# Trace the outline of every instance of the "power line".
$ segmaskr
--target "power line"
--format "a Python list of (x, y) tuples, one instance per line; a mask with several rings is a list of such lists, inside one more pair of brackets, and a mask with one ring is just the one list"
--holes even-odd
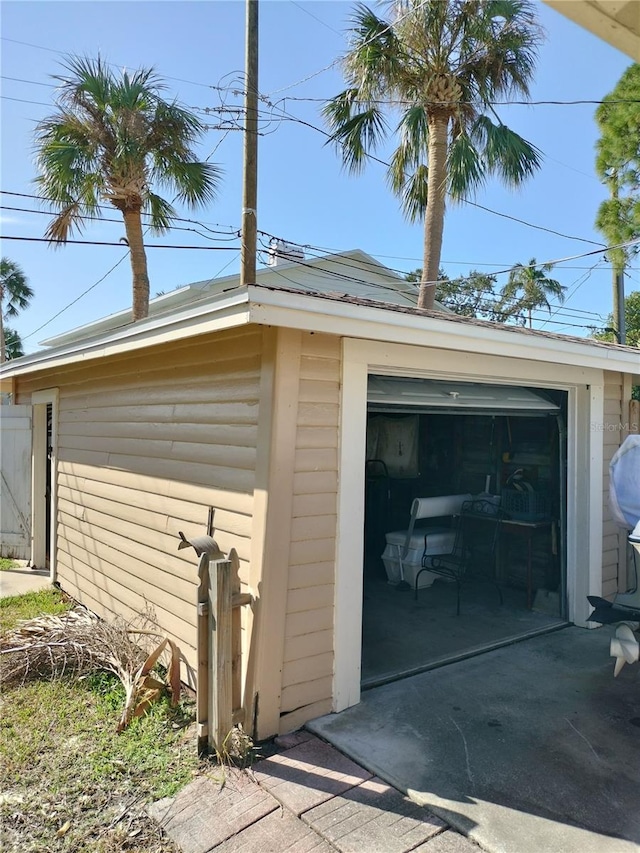
[[(224, 228), (239, 236), (239, 229), (233, 226), (216, 223), (206, 223), (201, 221), (183, 217), (174, 216), (169, 217), (174, 221), (186, 222), (197, 225), (211, 231), (213, 233), (227, 234), (222, 231), (218, 232), (208, 226), (212, 225), (218, 228)], [(40, 201), (54, 202), (56, 200), (49, 197), (26, 193), (4, 190), (0, 189), (0, 194), (16, 197), (34, 199)], [(113, 207), (106, 205), (97, 205), (98, 209), (112, 211)], [(143, 211), (141, 216), (151, 216)]]
[(324, 27), (341, 36), (344, 34), (337, 30), (318, 17), (317, 16), (294, 0), (290, 0), (291, 4), (295, 6), (303, 12), (314, 19)]
[[(170, 225), (167, 230), (188, 232), (197, 234), (205, 239), (210, 240), (216, 239), (220, 242), (228, 241), (230, 242), (239, 239), (238, 235), (223, 237), (212, 237), (195, 228), (174, 225)], [(20, 207), (5, 205), (0, 205), (0, 210), (5, 210), (24, 213), (49, 216), (58, 216), (56, 212), (51, 211), (31, 209)], [(86, 215), (81, 218), (84, 220), (99, 222), (108, 222), (122, 225), (124, 220), (111, 217)], [(142, 213), (143, 216), (150, 216), (151, 214)]]
[[(625, 99), (611, 99), (525, 100), (486, 101), (487, 105), (496, 106), (570, 106), (612, 104), (640, 104), (640, 99), (634, 98)], [(215, 90), (230, 92), (240, 95), (244, 94), (243, 90), (232, 86), (224, 87), (185, 79), (167, 76), (163, 79), (172, 80)], [(56, 84), (5, 75), (0, 75), (0, 79), (56, 89)], [(411, 102), (402, 100), (386, 99), (371, 99), (370, 102), (381, 106), (400, 107), (410, 106)], [(285, 100), (312, 103), (325, 103), (332, 99), (328, 96), (322, 97), (287, 96)], [(429, 104), (444, 106), (473, 105), (473, 101), (426, 101), (424, 105)], [(288, 1), (334, 32), (341, 34), (293, 0)], [(105, 63), (119, 69), (117, 63)], [(54, 51), (64, 55), (65, 51)], [(24, 101), (28, 103), (40, 103), (33, 101)], [(13, 98), (8, 98), (12, 100), (21, 100)], [(334, 64), (339, 63), (339, 58)], [(279, 90), (271, 94), (277, 94)]]
[[(62, 245), (70, 244), (89, 245), (109, 246), (122, 247), (122, 242), (91, 241), (70, 239), (63, 241), (50, 240), (46, 238), (41, 238), (7, 235), (3, 235), (3, 239), (10, 240), (32, 242), (58, 243)], [(156, 244), (145, 244), (145, 249), (149, 248), (174, 249), (207, 250), (212, 251), (237, 251), (237, 247), (223, 246), (192, 246), (178, 245)]]
[(130, 252), (128, 252), (114, 264), (104, 275), (72, 301), (62, 308), (47, 321), (30, 333), (22, 338), (22, 340), (26, 340), (32, 337), (56, 319), (63, 313), (75, 304), (108, 277), (128, 256)]
[[(301, 261), (296, 261), (299, 265), (313, 270), (316, 274), (334, 276), (336, 279), (354, 282), (378, 289), (396, 293), (401, 292), (399, 288), (372, 282), (355, 276), (327, 270), (323, 271)], [(557, 259), (551, 261), (543, 262), (539, 262), (535, 264), (522, 265), (522, 268), (536, 268), (549, 264), (554, 265), (561, 262), (566, 259)], [(591, 251), (578, 256), (573, 256), (567, 259), (571, 260), (577, 257), (585, 257), (603, 253), (613, 248), (621, 248), (622, 246), (608, 247), (604, 249)], [(433, 286), (442, 283), (446, 283), (449, 279), (445, 279), (428, 283)], [(498, 272), (495, 274), (509, 274), (513, 268), (512, 266), (507, 269)], [(631, 244), (639, 243), (640, 240), (630, 241)], [(461, 277), (463, 281), (466, 277)], [(263, 235), (267, 232), (261, 232)], [(517, 301), (515, 297), (513, 301)]]
[[(424, 6), (430, 0), (424, 0), (420, 4), (411, 9), (405, 14), (400, 16), (394, 21), (362, 43), (359, 47), (362, 49), (403, 20), (405, 18), (414, 13)], [(278, 94), (281, 92), (286, 91), (312, 79), (329, 70), (341, 62), (343, 58), (339, 57), (328, 65), (294, 83), (285, 86), (270, 93), (270, 95)]]
[(15, 102), (26, 103), (36, 105), (40, 105), (46, 107), (51, 107), (52, 104), (25, 99), (7, 96), (8, 95), (0, 95), (1, 99), (9, 100)]
[[(521, 264), (518, 268), (529, 269), (534, 269), (548, 265), (555, 266), (564, 262), (583, 258), (605, 253), (614, 249), (629, 247), (640, 243), (640, 238), (636, 239), (612, 246), (604, 246), (603, 248), (561, 258), (553, 259), (546, 261), (541, 261), (534, 264)], [(498, 275), (510, 273), (514, 267), (513, 264), (504, 269), (494, 271), (492, 275)], [(313, 249), (314, 247), (309, 244), (302, 244), (287, 240), (286, 242), (303, 249)], [(260, 233), (273, 239), (278, 240), (283, 239), (262, 230)], [(434, 284), (440, 283), (440, 280), (429, 283)], [(442, 282), (446, 282), (449, 279), (443, 279)]]
[[(535, 224), (514, 216), (502, 213), (465, 198), (459, 200), (467, 204), (481, 209), (498, 216), (509, 219), (534, 229), (543, 231), (560, 237), (566, 239), (588, 243), (594, 245), (603, 246), (604, 244), (589, 239), (566, 234), (559, 231)], [(301, 124), (321, 134), (331, 141), (333, 138), (331, 134), (311, 123), (290, 114), (285, 109), (274, 104), (268, 103), (274, 109), (279, 109), (288, 120)], [(384, 166), (390, 169), (390, 164), (367, 151), (363, 152), (367, 158)]]
[[(276, 274), (290, 283), (295, 285), (298, 290), (310, 292), (308, 286), (291, 278), (291, 277), (274, 268), (273, 270)], [(548, 321), (555, 325), (560, 325), (564, 328), (569, 327), (584, 329), (590, 328), (589, 325), (574, 323), (568, 323), (564, 320), (559, 321)], [(528, 320), (528, 316), (520, 314), (511, 315), (510, 319)], [(501, 325), (508, 326), (508, 324), (499, 324)], [(537, 319), (535, 322), (539, 322)]]
[[(493, 106), (542, 106), (547, 105), (560, 106), (614, 104), (623, 103), (640, 104), (640, 99), (619, 99), (613, 100), (605, 99), (545, 100), (521, 100), (487, 101), (483, 103)], [(386, 99), (367, 99), (368, 102), (383, 106), (411, 106), (411, 102), (402, 100)], [(302, 102), (325, 103), (329, 101), (331, 97), (320, 97), (286, 96), (286, 100)], [(473, 106), (475, 102), (471, 101), (425, 101), (425, 105), (436, 105), (447, 106), (466, 105)]]
[[(68, 56), (70, 52), (14, 39), (4, 36), (0, 36), (0, 39), (4, 41), (54, 53), (59, 55)], [(167, 80), (175, 80), (175, 81), (208, 88), (212, 88), (209, 84), (205, 84), (200, 82), (189, 80), (182, 78), (172, 77), (163, 75), (163, 78)], [(115, 68), (122, 68), (122, 66), (112, 62), (106, 62), (104, 63)]]
[(20, 82), (29, 84), (42, 86), (51, 88), (55, 88), (55, 84), (36, 81), (4, 75), (0, 75), (0, 79), (4, 80), (8, 80), (14, 82)]

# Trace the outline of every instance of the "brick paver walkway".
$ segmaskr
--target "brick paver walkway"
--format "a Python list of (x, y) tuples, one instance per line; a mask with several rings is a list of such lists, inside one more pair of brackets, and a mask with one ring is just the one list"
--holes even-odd
[(278, 753), (257, 763), (251, 772), (227, 770), (223, 785), (204, 777), (198, 778), (176, 796), (153, 804), (149, 811), (184, 853), (344, 853), (476, 853), (480, 849), (424, 808), (416, 804), (325, 742), (304, 731), (276, 739)]

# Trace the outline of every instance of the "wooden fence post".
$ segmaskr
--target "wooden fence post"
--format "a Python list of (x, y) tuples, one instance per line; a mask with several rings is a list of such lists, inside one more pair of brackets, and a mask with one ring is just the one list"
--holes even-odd
[(209, 746), (215, 752), (222, 754), (225, 740), (232, 728), (232, 579), (232, 566), (229, 560), (211, 562), (209, 566), (209, 608), (211, 628), (209, 635), (209, 663), (210, 667), (209, 686), (209, 705), (211, 712), (209, 723)]
[(197, 679), (196, 714), (198, 745), (198, 751), (200, 755), (207, 751), (208, 743), (209, 710), (208, 706), (209, 686), (209, 605), (209, 556), (204, 552), (200, 559), (198, 570), (199, 584), (197, 594)]
[(225, 561), (211, 561), (207, 553), (202, 554), (198, 569), (199, 584), (197, 595), (197, 689), (196, 712), (198, 731), (198, 749), (201, 754), (209, 750), (223, 754), (225, 740), (234, 724), (244, 722), (244, 712), (241, 706), (242, 686), (242, 667), (240, 607), (253, 604), (252, 594), (240, 593), (239, 560), (236, 552), (233, 548)]

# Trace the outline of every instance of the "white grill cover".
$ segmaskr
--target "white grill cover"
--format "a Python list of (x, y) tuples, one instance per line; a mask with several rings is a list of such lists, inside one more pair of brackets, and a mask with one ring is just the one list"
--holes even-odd
[(627, 529), (633, 529), (640, 521), (640, 435), (630, 435), (625, 440), (613, 457), (610, 464), (610, 505), (614, 518), (619, 525)]

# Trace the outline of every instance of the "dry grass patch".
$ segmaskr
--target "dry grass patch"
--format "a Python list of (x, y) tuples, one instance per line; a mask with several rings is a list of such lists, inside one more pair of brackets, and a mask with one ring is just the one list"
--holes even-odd
[[(0, 849), (9, 853), (33, 853), (65, 851), (76, 853), (114, 853), (127, 850), (133, 853), (175, 853), (175, 847), (147, 817), (144, 809), (151, 800), (172, 795), (199, 771), (191, 701), (184, 699), (173, 707), (166, 697), (148, 708), (146, 715), (135, 720), (119, 735), (116, 730), (125, 702), (125, 691), (117, 676), (106, 672), (91, 672), (78, 678), (68, 666), (66, 675), (50, 680), (16, 680), (11, 688), (4, 690), (0, 715)], [(58, 593), (47, 592), (18, 597), (2, 608), (6, 623), (14, 627), (19, 619), (33, 617), (40, 603), (50, 610), (69, 608)]]

